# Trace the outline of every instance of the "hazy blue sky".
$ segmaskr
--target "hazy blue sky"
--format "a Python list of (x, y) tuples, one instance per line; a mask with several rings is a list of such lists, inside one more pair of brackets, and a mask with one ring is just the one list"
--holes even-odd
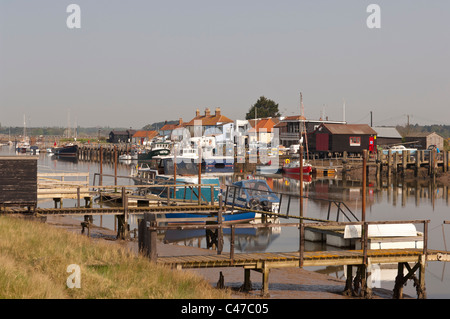
[[(197, 109), (221, 107), (223, 114), (233, 119), (243, 118), (250, 107), (262, 95), (277, 102), (283, 115), (299, 114), (299, 92), (303, 93), (305, 116), (316, 120), (323, 114), (333, 120), (341, 120), (343, 116), (343, 101), (346, 101), (346, 120), (350, 123), (369, 123), (372, 110), (374, 125), (405, 124), (409, 113), (411, 123), (432, 124), (450, 124), (450, 35), (450, 0), (421, 1), (411, 0), (381, 1), (345, 0), (273, 1), (256, 0), (224, 1), (180, 0), (164, 1), (63, 0), (43, 1), (0, 0), (0, 122), (2, 126), (22, 126), (24, 114), (29, 126), (66, 126), (70, 116), (71, 126), (115, 126), (139, 128), (149, 123), (180, 118), (191, 120)], [(366, 7), (373, 2), (381, 6), (381, 29), (368, 29)], [(81, 7), (81, 29), (68, 29), (66, 7), (73, 2)]]

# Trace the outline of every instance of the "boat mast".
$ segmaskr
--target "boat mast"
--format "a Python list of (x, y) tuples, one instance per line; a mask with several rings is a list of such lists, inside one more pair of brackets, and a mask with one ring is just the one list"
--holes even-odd
[[(302, 134), (304, 134), (305, 138), (306, 154), (306, 158), (309, 159), (308, 143), (307, 139), (306, 128), (304, 113), (304, 108), (302, 94), (300, 91), (300, 100), (301, 116), (299, 120), (299, 124), (300, 140), (300, 144), (302, 144), (301, 142), (302, 138)], [(303, 125), (301, 125), (301, 122), (303, 118)]]

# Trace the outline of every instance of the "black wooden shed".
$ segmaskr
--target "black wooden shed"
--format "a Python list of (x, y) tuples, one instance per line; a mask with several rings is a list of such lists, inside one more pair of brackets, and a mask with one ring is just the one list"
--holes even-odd
[(30, 156), (0, 156), (0, 210), (7, 206), (28, 206), (29, 209), (36, 207), (37, 203), (37, 156)]
[(376, 131), (366, 124), (327, 124), (323, 123), (313, 133), (308, 136), (308, 145), (311, 152), (321, 155), (336, 155), (341, 154), (345, 151), (350, 155), (361, 154), (363, 150), (374, 151), (376, 150)]

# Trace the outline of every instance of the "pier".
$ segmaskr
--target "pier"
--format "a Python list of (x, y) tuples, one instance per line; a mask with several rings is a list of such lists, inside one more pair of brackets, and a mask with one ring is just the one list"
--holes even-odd
[[(242, 286), (244, 290), (251, 290), (250, 270), (262, 273), (262, 283), (261, 296), (269, 296), (269, 276), (270, 270), (275, 268), (347, 265), (347, 277), (346, 284), (343, 290), (345, 294), (372, 298), (372, 289), (369, 283), (371, 274), (371, 265), (375, 264), (392, 263), (398, 263), (398, 273), (393, 291), (394, 298), (402, 298), (403, 285), (410, 279), (414, 280), (418, 298), (426, 298), (425, 280), (424, 278), (426, 263), (430, 261), (439, 261), (446, 262), (450, 261), (450, 252), (446, 251), (430, 250), (427, 246), (427, 220), (405, 221), (390, 221), (389, 224), (416, 223), (424, 224), (424, 244), (422, 249), (367, 249), (367, 243), (369, 239), (367, 230), (362, 237), (362, 249), (327, 251), (304, 251), (305, 231), (308, 227), (330, 226), (330, 223), (291, 223), (277, 224), (227, 225), (221, 224), (219, 220), (216, 225), (192, 226), (187, 225), (181, 226), (160, 225), (160, 221), (152, 214), (145, 214), (139, 225), (139, 244), (140, 252), (154, 262), (178, 269), (235, 267), (239, 267), (244, 270)], [(231, 229), (230, 250), (228, 254), (223, 253), (220, 236), (217, 241), (217, 255), (209, 254), (205, 255), (173, 256), (158, 257), (156, 245), (156, 235), (158, 231), (172, 229), (203, 229), (214, 230), (220, 233), (227, 227)], [(290, 252), (255, 253), (234, 253), (234, 239), (235, 230), (241, 227), (294, 227), (299, 229), (300, 234), (299, 247), (298, 251)], [(359, 223), (331, 223), (336, 226), (359, 225), (365, 229), (370, 225), (386, 223), (387, 222), (363, 222)], [(356, 276), (353, 276), (353, 266), (357, 269)], [(419, 279), (415, 275), (415, 271), (419, 271)], [(407, 275), (403, 273), (407, 268)]]

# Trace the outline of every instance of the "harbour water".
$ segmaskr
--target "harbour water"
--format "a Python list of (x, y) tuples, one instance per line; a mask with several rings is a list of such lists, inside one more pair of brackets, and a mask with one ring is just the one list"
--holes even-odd
[[(369, 185), (366, 201), (366, 220), (372, 221), (387, 220), (430, 220), (428, 248), (448, 250), (447, 241), (450, 245), (450, 225), (443, 225), (443, 220), (450, 220), (449, 189), (446, 185), (433, 184), (427, 179), (405, 183), (400, 179), (389, 183), (385, 182), (382, 186)], [(331, 199), (344, 202), (359, 219), (361, 215), (361, 185), (359, 181), (347, 181), (331, 178), (315, 178), (304, 184), (304, 217), (327, 219), (328, 207), (321, 199)], [(235, 246), (236, 252), (273, 252), (298, 250), (298, 229), (294, 227), (275, 227), (270, 229), (243, 229), (236, 233)], [(450, 269), (446, 269), (446, 263), (436, 262), (429, 262), (426, 269), (426, 291), (428, 299), (450, 299)], [(40, 153), (38, 163), (38, 173), (59, 172), (90, 172), (90, 185), (94, 182), (94, 174), (99, 172), (99, 163), (84, 161), (61, 161), (45, 153)], [(265, 178), (274, 191), (286, 193), (299, 194), (299, 180), (281, 175), (261, 176), (232, 175), (221, 177), (224, 184), (243, 178)], [(159, 238), (164, 241), (186, 245), (206, 247), (204, 232), (169, 231)], [(377, 287), (393, 290), (397, 267), (393, 269), (381, 269), (379, 279), (373, 284)], [(345, 279), (343, 267), (307, 268), (307, 269), (329, 274), (340, 279)], [(137, 162), (119, 163), (116, 175), (128, 176)], [(111, 229), (115, 227), (114, 218), (105, 216), (100, 221), (100, 217), (94, 217), (94, 223)], [(305, 250), (335, 250), (338, 248), (308, 242)], [(416, 297), (412, 281), (408, 281), (403, 293)], [(299, 202), (292, 199), (290, 215), (299, 215)], [(103, 164), (103, 174), (114, 174), (114, 166), (110, 164)], [(15, 155), (14, 150), (5, 146), (0, 149), (0, 155)], [(53, 201), (39, 201), (38, 207), (53, 207)], [(131, 230), (137, 228), (135, 216), (129, 220)], [(75, 206), (75, 200), (64, 200), (64, 207)], [(118, 185), (130, 185), (132, 181), (119, 178)], [(114, 178), (105, 177), (102, 183), (114, 185)], [(225, 251), (229, 248), (229, 235), (225, 232)], [(335, 207), (331, 209), (332, 218), (337, 211)], [(296, 221), (298, 220), (278, 220), (283, 223)], [(423, 231), (420, 225), (416, 225), (419, 231)]]

